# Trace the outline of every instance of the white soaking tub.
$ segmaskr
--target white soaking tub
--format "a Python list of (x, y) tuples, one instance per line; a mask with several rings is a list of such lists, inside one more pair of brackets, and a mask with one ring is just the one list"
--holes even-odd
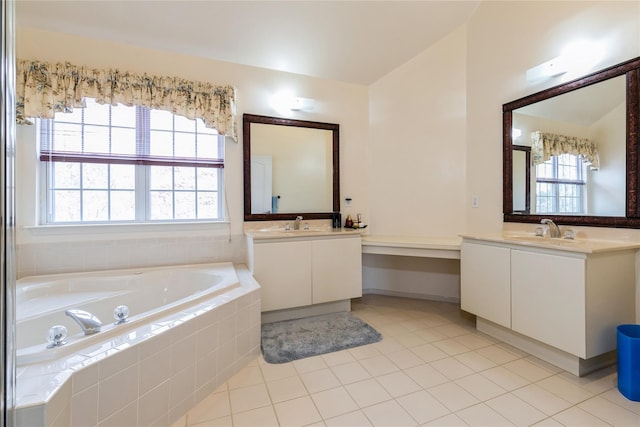
[[(186, 411), (259, 354), (260, 320), (260, 288), (246, 268), (228, 263), (206, 264), (50, 275), (21, 278), (16, 285), (17, 420), (19, 425), (96, 425), (104, 423), (123, 423), (127, 425), (170, 424)], [(64, 312), (70, 309), (84, 310), (98, 317), (103, 325), (98, 333), (86, 336), (79, 325)], [(66, 326), (68, 333), (65, 344), (48, 349), (48, 330), (55, 325)], [(115, 325), (114, 308), (127, 305), (131, 314), (126, 322)], [(94, 377), (91, 382), (85, 382), (84, 377)]]

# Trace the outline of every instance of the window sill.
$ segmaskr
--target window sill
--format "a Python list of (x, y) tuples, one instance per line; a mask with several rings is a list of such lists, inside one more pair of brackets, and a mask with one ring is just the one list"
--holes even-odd
[(170, 237), (172, 233), (176, 233), (180, 236), (185, 236), (192, 232), (197, 235), (207, 232), (214, 234), (228, 233), (230, 225), (229, 221), (217, 221), (215, 222), (176, 222), (142, 223), (98, 224), (49, 225), (27, 226), (21, 227), (22, 232), (27, 235), (25, 240), (44, 238), (54, 239), (61, 236), (68, 238), (76, 236), (84, 240), (91, 238), (98, 240), (103, 240), (117, 238), (131, 238), (152, 237), (160, 235)]

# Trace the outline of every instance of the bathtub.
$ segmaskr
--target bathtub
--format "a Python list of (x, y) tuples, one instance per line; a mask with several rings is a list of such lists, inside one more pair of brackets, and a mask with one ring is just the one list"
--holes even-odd
[[(16, 284), (16, 362), (18, 375), (16, 404), (18, 420), (25, 425), (38, 424), (98, 425), (104, 422), (129, 423), (133, 425), (155, 424), (159, 416), (169, 424), (259, 354), (260, 306), (259, 287), (244, 266), (235, 266), (231, 263), (208, 264), (51, 275), (21, 278)], [(123, 416), (117, 404), (105, 412), (86, 413), (87, 390), (76, 389), (74, 376), (86, 377), (94, 369), (97, 373), (96, 381), (90, 388), (101, 403), (97, 408), (105, 407), (105, 395), (113, 394), (112, 402), (123, 401)], [(79, 325), (64, 313), (68, 309), (81, 309), (96, 315), (103, 324), (99, 333), (85, 336)], [(47, 349), (48, 329), (55, 325), (64, 325), (68, 331), (65, 345)], [(130, 314), (126, 322), (116, 325), (112, 312), (119, 305), (129, 306)], [(165, 388), (166, 411), (157, 411), (158, 397), (149, 398), (148, 393), (160, 393), (161, 387)], [(113, 387), (112, 382), (132, 381), (132, 375), (136, 377), (136, 387)], [(152, 400), (156, 401), (151, 410), (143, 408)], [(173, 383), (180, 383), (180, 394), (174, 388)], [(165, 354), (164, 361), (158, 362), (159, 354)], [(138, 406), (135, 411), (130, 410), (131, 402)], [(77, 398), (84, 404), (70, 404)], [(130, 363), (121, 362), (125, 357)]]
[[(40, 276), (24, 278), (16, 282), (16, 365), (52, 359), (71, 353), (78, 353), (92, 344), (123, 333), (144, 322), (149, 322), (203, 299), (209, 299), (240, 286), (232, 263), (182, 266)], [(85, 336), (78, 324), (64, 313), (68, 309), (80, 309), (92, 313), (102, 321), (103, 325), (99, 334)], [(49, 328), (55, 325), (61, 325), (67, 327), (68, 333), (65, 345), (48, 349), (47, 337)], [(115, 307), (125, 304), (130, 309), (129, 320), (116, 326), (113, 315)]]

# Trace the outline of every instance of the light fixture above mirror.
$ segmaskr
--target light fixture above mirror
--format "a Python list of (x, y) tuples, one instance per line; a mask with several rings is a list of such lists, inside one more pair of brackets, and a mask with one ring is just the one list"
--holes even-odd
[[(640, 57), (625, 62), (514, 101), (503, 105), (503, 213), (505, 222), (537, 222), (548, 217), (561, 224), (574, 225), (620, 227), (640, 227), (640, 208), (637, 197), (640, 180), (638, 159), (640, 139)], [(600, 171), (593, 172), (593, 182), (606, 176), (612, 191), (619, 191), (620, 207), (613, 210), (597, 209), (590, 205), (582, 212), (574, 214), (560, 213), (544, 213), (538, 211), (535, 203), (536, 191), (536, 169), (527, 161), (525, 175), (515, 168), (523, 165), (521, 158), (522, 148), (513, 145), (530, 145), (530, 134), (534, 130), (575, 135), (581, 128), (573, 126), (571, 132), (562, 132), (557, 129), (540, 129), (541, 123), (552, 128), (562, 122), (559, 116), (579, 112), (583, 115), (591, 110), (590, 106), (600, 106), (607, 103), (610, 98), (612, 107), (620, 116), (606, 118), (613, 133), (606, 136), (596, 135), (603, 148), (614, 140), (620, 143), (607, 154), (601, 153), (602, 166)], [(522, 130), (522, 134), (515, 143), (514, 126)], [(572, 105), (569, 100), (579, 96), (581, 101)], [(614, 92), (620, 90), (620, 99), (616, 102)], [(517, 184), (528, 186), (519, 190), (523, 193), (518, 194)], [(563, 107), (550, 115), (552, 109), (559, 105)], [(608, 204), (608, 200), (602, 199), (600, 204)], [(527, 182), (530, 177), (530, 186), (522, 183)], [(520, 153), (516, 159), (514, 152)], [(607, 113), (600, 112), (600, 117)], [(536, 129), (530, 124), (535, 123)], [(592, 199), (596, 198), (594, 191)]]

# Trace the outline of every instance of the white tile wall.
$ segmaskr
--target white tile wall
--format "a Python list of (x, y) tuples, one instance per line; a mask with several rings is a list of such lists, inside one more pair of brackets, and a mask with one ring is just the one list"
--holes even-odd
[(149, 267), (171, 265), (196, 264), (227, 261), (240, 264), (245, 262), (245, 240), (243, 235), (233, 235), (230, 240), (228, 235), (135, 239), (103, 240), (92, 242), (66, 241), (58, 242), (17, 244), (17, 278), (29, 276), (60, 273), (94, 271), (141, 267)]

